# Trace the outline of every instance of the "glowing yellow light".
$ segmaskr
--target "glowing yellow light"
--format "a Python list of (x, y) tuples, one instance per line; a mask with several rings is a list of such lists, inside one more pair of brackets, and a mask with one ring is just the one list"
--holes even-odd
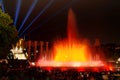
[(89, 60), (87, 59), (89, 59), (87, 55), (88, 55), (88, 50), (86, 45), (85, 44), (81, 44), (76, 42), (70, 44), (70, 43), (65, 42), (64, 44), (58, 43), (57, 44), (56, 46), (55, 44), (55, 55), (56, 53), (54, 60), (54, 61), (67, 62), (85, 62)]

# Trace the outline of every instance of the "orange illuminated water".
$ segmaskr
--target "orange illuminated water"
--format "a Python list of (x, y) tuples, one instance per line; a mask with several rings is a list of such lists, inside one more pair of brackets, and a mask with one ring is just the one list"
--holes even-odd
[(89, 56), (87, 55), (91, 53), (90, 52), (87, 45), (85, 44), (80, 43), (78, 42), (74, 42), (70, 43), (66, 40), (64, 41), (58, 42), (56, 45), (55, 43), (54, 50), (56, 54), (54, 58), (54, 61), (60, 62), (58, 61), (63, 62), (85, 62), (89, 61)]
[(76, 26), (76, 21), (74, 20), (76, 20), (73, 12), (71, 8), (69, 11), (68, 18), (68, 27), (67, 25), (68, 30), (67, 28), (68, 35), (67, 39), (61, 40), (63, 41), (58, 41), (54, 46), (54, 50), (56, 55), (55, 56), (54, 61), (70, 62), (85, 62), (89, 60), (88, 55), (89, 52), (88, 47), (86, 44), (80, 43), (80, 41), (78, 41), (77, 36), (78, 35), (77, 32), (78, 32), (76, 28), (77, 24)]
[(60, 66), (71, 67), (78, 67), (85, 66), (83, 67), (92, 66), (102, 66), (104, 65), (102, 61), (98, 60), (93, 60), (92, 55), (93, 54), (94, 54), (90, 46), (89, 47), (89, 42), (87, 40), (83, 40), (78, 38), (78, 33), (76, 32), (78, 32), (76, 28), (77, 28), (76, 21), (74, 14), (72, 10), (73, 9), (70, 9), (68, 14), (68, 18), (67, 33), (68, 35), (66, 39), (60, 40), (55, 41), (54, 46), (53, 44), (53, 49), (51, 53), (52, 55), (51, 54), (51, 59), (49, 60), (46, 59), (47, 55), (37, 61), (37, 66), (51, 66), (55, 67), (59, 66), (60, 68)]

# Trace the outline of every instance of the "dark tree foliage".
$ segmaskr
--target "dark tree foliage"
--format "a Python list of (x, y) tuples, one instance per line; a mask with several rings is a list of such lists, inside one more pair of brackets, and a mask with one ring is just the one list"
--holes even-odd
[(15, 26), (12, 25), (13, 21), (10, 16), (6, 13), (2, 12), (1, 8), (0, 11), (0, 59), (6, 58), (7, 54), (9, 53), (11, 48), (12, 48), (12, 45), (15, 45), (19, 38), (18, 37), (18, 32)]

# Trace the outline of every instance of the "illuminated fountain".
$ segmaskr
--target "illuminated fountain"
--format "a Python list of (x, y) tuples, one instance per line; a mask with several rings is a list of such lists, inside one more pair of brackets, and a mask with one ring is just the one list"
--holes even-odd
[(79, 39), (78, 36), (77, 29), (76, 29), (77, 27), (74, 14), (72, 10), (72, 9), (69, 10), (68, 19), (68, 29), (66, 30), (68, 30), (67, 34), (68, 32), (68, 37), (66, 39), (62, 40), (56, 40), (53, 46), (53, 48), (51, 52), (52, 56), (51, 54), (51, 59), (49, 60), (45, 59), (47, 58), (47, 55), (37, 60), (39, 61), (36, 62), (36, 66), (45, 67), (68, 67), (66, 68), (71, 67), (98, 67), (105, 66), (105, 64), (98, 58), (100, 57), (96, 58), (93, 58), (93, 55), (96, 55), (95, 51), (90, 46), (88, 40), (83, 39)]

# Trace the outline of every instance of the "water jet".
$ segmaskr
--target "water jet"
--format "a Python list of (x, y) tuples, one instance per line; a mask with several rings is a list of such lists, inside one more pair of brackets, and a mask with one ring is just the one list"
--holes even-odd
[[(67, 68), (67, 69), (71, 68), (75, 68), (80, 69), (80, 68), (85, 69), (92, 68), (92, 70), (95, 68), (101, 68), (101, 66), (104, 70), (105, 67), (103, 66), (106, 66), (104, 62), (101, 60), (97, 58), (98, 59), (94, 58), (93, 59), (93, 54), (95, 54), (97, 53), (94, 53), (94, 49), (91, 48), (88, 41), (83, 39), (79, 39), (78, 37), (78, 33), (77, 28), (76, 19), (74, 13), (70, 7), (68, 14), (67, 32), (67, 38), (66, 38), (62, 40), (57, 40), (54, 42), (53, 49), (48, 53), (52, 54), (48, 56), (47, 54), (44, 56), (43, 56), (36, 61), (36, 66), (47, 68), (47, 67), (58, 68)], [(47, 58), (49, 57), (50, 59)]]

